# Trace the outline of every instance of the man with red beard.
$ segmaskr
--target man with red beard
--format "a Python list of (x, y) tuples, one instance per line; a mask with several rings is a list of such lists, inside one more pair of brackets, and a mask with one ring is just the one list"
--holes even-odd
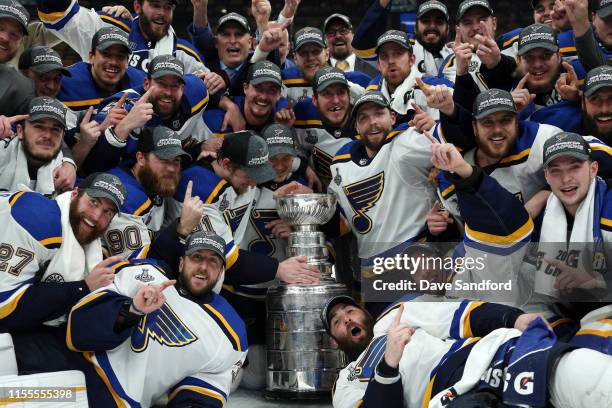
[(3, 115), (10, 116), (27, 113), (28, 105), (29, 101), (35, 96), (34, 87), (31, 81), (26, 78), (13, 68), (7, 64), (16, 54), (23, 41), (24, 36), (28, 35), (27, 26), (29, 22), (29, 14), (25, 8), (18, 2), (7, 0), (1, 0), (0, 6), (0, 111)]
[(144, 128), (140, 135), (135, 155), (135, 161), (130, 164), (126, 163), (108, 171), (121, 179), (128, 191), (128, 197), (121, 209), (122, 217), (118, 218), (111, 224), (104, 237), (106, 247), (112, 255), (122, 255), (128, 259), (145, 257), (152, 240), (165, 224), (168, 207), (167, 198), (171, 198), (174, 194), (180, 179), (181, 164), (181, 158), (191, 158), (181, 147), (181, 142), (176, 132), (162, 126), (152, 128)]
[(72, 306), (88, 293), (113, 282), (115, 273), (108, 266), (120, 258), (113, 257), (103, 261), (100, 238), (125, 201), (127, 192), (118, 178), (109, 174), (99, 173), (86, 178), (79, 187), (52, 200), (33, 192), (3, 193), (0, 198), (0, 216), (3, 227), (0, 233), (0, 241), (6, 255), (3, 260), (7, 273), (0, 274), (0, 332), (10, 332), (14, 339), (18, 365), (20, 372), (55, 371), (69, 369), (65, 338), (65, 327), (60, 323)]
[(133, 5), (137, 17), (131, 21), (115, 17), (102, 11), (96, 11), (80, 6), (78, 1), (64, 0), (37, 0), (39, 15), (46, 27), (54, 32), (57, 36), (68, 44), (80, 55), (83, 60), (87, 60), (92, 39), (97, 31), (104, 26), (113, 25), (129, 33), (129, 39), (133, 51), (130, 61), (130, 66), (146, 73), (149, 62), (159, 55), (172, 54), (185, 65), (186, 72), (191, 73), (198, 71), (208, 71), (201, 57), (194, 47), (186, 41), (177, 37), (171, 25), (177, 0), (134, 0)]

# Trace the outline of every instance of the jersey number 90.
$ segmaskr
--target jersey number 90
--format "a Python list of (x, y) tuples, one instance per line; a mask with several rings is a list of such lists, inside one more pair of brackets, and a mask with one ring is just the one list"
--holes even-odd
[(139, 250), (142, 246), (142, 241), (139, 229), (135, 226), (128, 226), (122, 231), (118, 229), (109, 230), (106, 234), (106, 241), (109, 247), (110, 252), (114, 255), (123, 253), (125, 250), (132, 251)]

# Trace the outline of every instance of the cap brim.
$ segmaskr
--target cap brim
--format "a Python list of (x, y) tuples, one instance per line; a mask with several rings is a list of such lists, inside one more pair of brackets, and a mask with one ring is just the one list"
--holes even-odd
[(324, 90), (330, 86), (336, 84), (340, 84), (348, 88), (349, 88), (348, 82), (345, 82), (340, 79), (331, 79), (329, 80), (324, 82), (320, 85), (316, 87), (317, 88), (313, 90), (316, 92), (319, 92)]
[(257, 184), (262, 184), (268, 182), (272, 180), (277, 176), (276, 172), (269, 163), (264, 163), (266, 164), (260, 166), (254, 167), (249, 167), (245, 166), (241, 167), (253, 181)]
[(590, 96), (597, 91), (603, 88), (610, 87), (612, 87), (612, 83), (609, 83), (603, 82), (596, 85), (595, 85), (588, 89), (585, 89), (584, 94), (586, 97)]
[(389, 105), (382, 102), (371, 100), (369, 100), (354, 106), (350, 114), (354, 117), (357, 113), (360, 108), (365, 105), (369, 103), (372, 103), (384, 108), (388, 108), (391, 109)]
[(272, 157), (279, 154), (288, 154), (293, 156), (297, 156), (297, 152), (294, 147), (288, 146), (276, 146), (272, 145), (274, 146), (268, 146), (268, 151), (269, 157)]
[(547, 167), (550, 163), (558, 158), (565, 156), (568, 156), (573, 157), (581, 161), (586, 161), (590, 159), (590, 155), (583, 153), (577, 151), (565, 152), (560, 151), (560, 152), (555, 153), (552, 155), (544, 162), (543, 167)]
[(184, 156), (187, 160), (191, 161), (191, 156), (179, 147), (169, 147), (167, 148), (158, 150), (158, 151), (153, 150), (152, 152), (156, 155), (155, 156), (162, 160), (171, 160), (180, 157)]
[(542, 48), (553, 52), (557, 52), (559, 51), (559, 47), (548, 42), (542, 42), (540, 43), (534, 43), (528, 44), (518, 50), (518, 54), (522, 56), (528, 52), (534, 49), (538, 48)]
[(326, 330), (329, 332), (330, 330), (329, 318), (329, 314), (333, 308), (335, 306), (339, 304), (349, 304), (353, 306), (358, 306), (357, 302), (351, 297), (347, 295), (340, 295), (328, 300), (322, 312), (321, 317)]
[(59, 66), (55, 64), (41, 64), (36, 66), (31, 66), (30, 69), (38, 73), (45, 73), (50, 72), (54, 70), (60, 70), (63, 75), (68, 77), (72, 77), (72, 73), (62, 66)]
[(52, 114), (41, 112), (40, 113), (34, 114), (30, 114), (27, 120), (27, 121), (32, 122), (34, 122), (43, 119), (49, 118), (58, 121), (65, 129), (66, 127), (66, 121), (61, 119), (57, 116)]
[(170, 76), (174, 76), (178, 78), (184, 83), (184, 77), (179, 74), (175, 71), (171, 70), (166, 70), (162, 69), (162, 70), (157, 71), (151, 75), (152, 80), (153, 79), (158, 79), (162, 77), (170, 75)]
[(434, 7), (420, 13), (417, 13), (416, 18), (417, 20), (426, 15), (433, 12), (437, 12), (443, 15), (446, 21), (448, 22), (450, 18), (450, 16), (443, 10), (440, 8)]
[(322, 47), (322, 48), (326, 48), (327, 46), (325, 43), (319, 40), (316, 40), (310, 39), (303, 42), (296, 44), (295, 48), (296, 52), (300, 48), (307, 44), (316, 44)]
[(282, 87), (282, 81), (276, 78), (270, 77), (261, 77), (253, 79), (248, 83), (252, 85), (257, 85), (263, 83), (270, 82)]
[(477, 115), (474, 115), (474, 119), (478, 120), (486, 117), (494, 113), (499, 112), (506, 112), (517, 113), (516, 109), (511, 109), (513, 108), (498, 106), (500, 107), (495, 107), (484, 111)]
[(117, 208), (117, 212), (120, 212), (122, 206), (120, 202), (118, 202), (116, 197), (109, 193), (100, 189), (88, 187), (84, 189), (87, 194), (92, 197), (99, 198), (106, 198), (110, 200), (115, 206)]
[(596, 11), (597, 16), (600, 18), (604, 19), (612, 15), (612, 5), (609, 5), (600, 10)]
[(118, 45), (123, 47), (124, 48), (128, 51), (128, 55), (132, 53), (132, 50), (125, 43), (118, 41), (109, 40), (103, 42), (95, 47), (95, 49), (100, 50), (105, 50), (114, 45)]
[(184, 255), (189, 256), (196, 252), (203, 250), (209, 250), (213, 252), (222, 259), (222, 260), (225, 265), (225, 255), (224, 253), (220, 253), (215, 247), (211, 246), (203, 246), (199, 247), (193, 247), (189, 249), (185, 250)]
[(375, 53), (378, 54), (379, 49), (386, 44), (390, 43), (394, 43), (399, 45), (403, 48), (411, 52), (412, 52), (412, 47), (409, 43), (407, 44), (404, 43), (398, 40), (391, 39), (391, 40), (386, 41), (377, 46), (375, 50)]
[(353, 27), (351, 22), (344, 19), (344, 18), (337, 15), (332, 15), (325, 21), (324, 26), (324, 31), (326, 31), (328, 26), (334, 21), (337, 20), (341, 21), (342, 23), (350, 29), (354, 28)]
[(232, 23), (238, 26), (244, 30), (246, 34), (250, 32), (249, 27), (245, 26), (242, 22), (236, 19), (230, 19), (226, 21), (225, 21), (220, 25), (217, 28), (216, 32), (218, 33), (222, 28), (224, 26), (230, 23)]

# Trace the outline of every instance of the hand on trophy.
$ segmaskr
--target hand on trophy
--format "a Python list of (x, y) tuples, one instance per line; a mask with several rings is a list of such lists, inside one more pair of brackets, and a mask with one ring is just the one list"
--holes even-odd
[(294, 181), (280, 188), (273, 193), (274, 198), (282, 197), (287, 195), (296, 194), (308, 194), (313, 193), (312, 189), (296, 181)]
[(289, 284), (314, 284), (319, 282), (320, 278), (320, 273), (316, 268), (307, 264), (307, 256), (296, 256), (279, 263), (276, 277), (282, 281)]

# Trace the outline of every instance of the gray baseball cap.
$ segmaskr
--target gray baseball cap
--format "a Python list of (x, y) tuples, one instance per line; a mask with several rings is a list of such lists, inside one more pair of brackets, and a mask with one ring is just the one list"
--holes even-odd
[(183, 62), (171, 55), (159, 55), (150, 62), (148, 66), (148, 75), (153, 79), (158, 79), (164, 76), (168, 75), (177, 77), (184, 82), (183, 75), (184, 77), (185, 70)]
[(385, 44), (393, 42), (408, 50), (410, 52), (412, 52), (412, 46), (408, 38), (407, 33), (402, 31), (396, 30), (389, 30), (379, 37), (377, 41), (376, 50), (375, 50), (377, 54), (380, 48)]
[(317, 71), (314, 76), (313, 87), (314, 92), (317, 93), (322, 91), (331, 85), (336, 83), (344, 85), (348, 88), (349, 86), (344, 72), (337, 68), (329, 66), (325, 66)]
[(226, 242), (222, 237), (210, 231), (198, 231), (190, 234), (187, 238), (184, 250), (185, 255), (189, 256), (198, 251), (205, 250), (209, 250), (215, 252), (225, 263), (225, 250)]
[(218, 33), (221, 29), (223, 25), (232, 22), (237, 23), (241, 27), (248, 33), (250, 33), (250, 27), (247, 18), (240, 14), (235, 12), (231, 12), (224, 15), (219, 19), (216, 32)]
[(247, 77), (247, 82), (252, 85), (255, 85), (267, 82), (271, 82), (278, 85), (278, 86), (282, 86), (282, 82), (281, 71), (279, 67), (275, 64), (271, 62), (267, 61), (259, 61), (252, 65), (249, 69)]
[(317, 28), (313, 27), (304, 27), (296, 32), (294, 36), (294, 48), (296, 51), (304, 45), (310, 43), (314, 43), (321, 46), (321, 47), (326, 48), (327, 46), (324, 36), (323, 32)]
[(162, 160), (171, 160), (183, 156), (190, 161), (191, 156), (182, 149), (181, 141), (177, 133), (166, 127), (162, 126), (158, 126), (154, 128), (144, 128), (139, 137), (138, 149), (137, 150), (145, 153), (152, 152), (157, 157)]
[(323, 30), (326, 31), (328, 26), (332, 21), (337, 20), (341, 21), (344, 25), (350, 29), (354, 28), (353, 27), (349, 17), (343, 14), (338, 13), (334, 13), (326, 18), (326, 19), (323, 26)]
[(608, 87), (612, 87), (612, 67), (608, 66), (600, 66), (589, 71), (586, 76), (584, 82), (584, 96), (590, 96), (595, 92), (602, 88)]
[(119, 212), (125, 202), (127, 195), (127, 191), (121, 180), (117, 176), (107, 173), (93, 173), (83, 180), (79, 186), (79, 189), (82, 190), (92, 197), (102, 198), (106, 198), (112, 201), (117, 208), (117, 212)]
[(569, 132), (561, 132), (548, 139), (544, 144), (543, 151), (543, 166), (546, 167), (553, 161), (558, 158), (564, 156), (569, 156), (577, 158), (578, 160), (585, 161), (591, 158), (591, 148), (585, 139), (580, 135)]
[(91, 49), (94, 50), (105, 50), (114, 45), (118, 45), (123, 46), (127, 51), (129, 55), (133, 52), (130, 46), (129, 37), (128, 33), (116, 27), (111, 26), (107, 26), (98, 30), (93, 37)]
[(459, 4), (456, 20), (458, 23), (466, 12), (472, 8), (477, 7), (483, 8), (487, 10), (491, 15), (494, 14), (493, 10), (491, 6), (487, 0), (465, 0)]
[(511, 94), (505, 90), (495, 89), (490, 89), (478, 94), (474, 103), (473, 110), (474, 119), (481, 119), (493, 113), (504, 111), (507, 111), (517, 113), (517, 111)]
[(58, 53), (50, 47), (42, 46), (35, 47), (32, 47), (25, 50), (20, 57), (18, 67), (20, 69), (30, 69), (35, 72), (41, 74), (56, 70), (60, 70), (61, 73), (66, 76), (71, 77), (72, 75), (63, 65), (62, 61)]
[(265, 140), (254, 132), (249, 130), (227, 134), (224, 138), (220, 151), (222, 157), (228, 158), (233, 163), (240, 166), (247, 174), (250, 178), (254, 180), (258, 185), (273, 180), (276, 176), (276, 172), (269, 163), (269, 156), (268, 147)]
[(67, 107), (60, 101), (54, 98), (43, 96), (45, 97), (35, 97), (30, 102), (28, 111), (29, 113), (28, 121), (31, 122), (46, 118), (50, 118), (58, 121), (66, 129), (66, 121)]
[(24, 36), (29, 34), (27, 29), (30, 19), (29, 13), (23, 5), (19, 1), (13, 0), (0, 0), (0, 18), (9, 18), (17, 21), (20, 25), (23, 31)]
[(339, 295), (329, 299), (325, 305), (321, 312), (321, 319), (325, 329), (329, 334), (331, 327), (330, 317), (330, 313), (334, 306), (341, 304), (347, 304), (353, 306), (359, 306), (355, 300), (351, 297), (347, 295)]
[(423, 3), (419, 6), (417, 11), (416, 18), (419, 19), (425, 15), (433, 11), (437, 11), (443, 14), (447, 22), (448, 22), (450, 18), (447, 6), (443, 3), (439, 1), (435, 0), (430, 0)]
[(518, 52), (521, 56), (533, 49), (542, 48), (556, 53), (559, 49), (557, 35), (553, 28), (548, 25), (537, 23), (524, 28), (521, 32), (519, 36)]
[(612, 0), (600, 0), (596, 13), (598, 17), (603, 19), (608, 17), (608, 16), (612, 15)]
[(268, 147), (269, 156), (272, 157), (278, 154), (289, 154), (293, 156), (297, 156), (297, 152), (295, 148), (296, 141), (296, 137), (293, 129), (289, 128), (282, 124), (274, 123), (263, 129), (262, 134), (263, 139), (265, 140)]
[(378, 105), (382, 107), (390, 108), (389, 102), (386, 98), (381, 92), (377, 91), (369, 91), (360, 96), (355, 102), (353, 106), (352, 112), (352, 116), (355, 117), (360, 107), (367, 103), (373, 103)]

